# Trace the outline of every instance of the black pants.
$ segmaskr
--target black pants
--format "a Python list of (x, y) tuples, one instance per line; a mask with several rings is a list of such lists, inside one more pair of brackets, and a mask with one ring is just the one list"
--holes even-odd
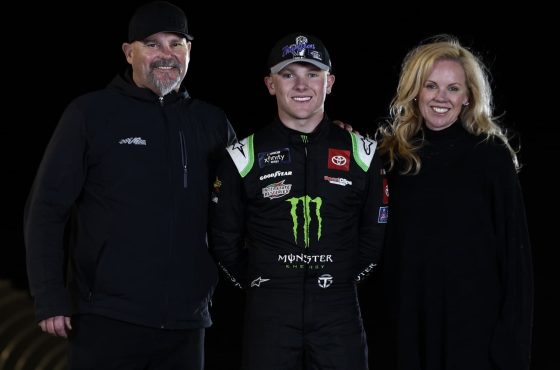
[(205, 329), (183, 330), (170, 330), (146, 327), (132, 324), (96, 315), (77, 315), (72, 318), (72, 329), (69, 341), (69, 366), (71, 370), (85, 369), (106, 370), (113, 369), (118, 370), (148, 369), (167, 370), (202, 370), (204, 365), (204, 339)]
[(355, 287), (332, 289), (323, 289), (316, 287), (285, 290), (279, 289), (253, 288), (248, 291), (246, 305), (243, 354), (243, 370), (368, 370), (368, 349)]

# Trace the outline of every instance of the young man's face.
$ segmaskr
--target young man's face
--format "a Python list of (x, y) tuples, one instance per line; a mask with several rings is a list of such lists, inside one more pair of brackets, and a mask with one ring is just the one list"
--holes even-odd
[(190, 59), (190, 52), (191, 44), (183, 36), (172, 33), (165, 33), (161, 32), (150, 36), (142, 41), (133, 42), (132, 44), (125, 43), (122, 47), (128, 62), (132, 66), (133, 72), (133, 79), (137, 86), (150, 89), (159, 96), (163, 96), (174, 90), (178, 90), (182, 81), (185, 77)]
[(276, 74), (265, 77), (265, 83), (270, 94), (276, 96), (279, 118), (290, 127), (290, 122), (315, 120), (317, 124), (322, 119), (324, 111), (324, 104), (326, 96), (330, 92), (334, 82), (334, 76), (309, 63), (292, 63), (287, 66)]

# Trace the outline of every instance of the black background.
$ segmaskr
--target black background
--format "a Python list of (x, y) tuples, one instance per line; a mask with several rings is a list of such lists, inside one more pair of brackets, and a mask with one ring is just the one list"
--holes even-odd
[[(558, 165), (558, 93), (556, 45), (554, 12), (534, 2), (522, 6), (491, 10), (465, 1), (461, 4), (427, 3), (384, 5), (345, 1), (331, 7), (318, 2), (271, 3), (250, 6), (241, 2), (223, 5), (208, 0), (198, 4), (176, 1), (187, 13), (191, 32), (194, 36), (189, 72), (184, 82), (192, 96), (217, 104), (226, 111), (239, 136), (243, 137), (270, 121), (275, 111), (275, 100), (267, 94), (263, 81), (268, 51), (278, 38), (299, 30), (317, 35), (327, 46), (332, 57), (336, 82), (326, 104), (329, 116), (349, 123), (362, 133), (373, 133), (379, 121), (387, 115), (387, 107), (396, 87), (400, 64), (406, 52), (424, 38), (439, 33), (448, 33), (458, 36), (462, 43), (476, 51), (489, 68), (496, 109), (506, 127), (516, 132), (521, 145), (520, 159), (524, 166), (520, 176), (525, 198), (532, 241), (535, 277), (535, 312), (533, 370), (552, 369), (559, 341), (559, 306), (554, 300), (560, 279), (554, 270), (559, 255), (555, 229), (559, 221), (557, 188), (553, 187)], [(128, 19), (139, 2), (114, 1), (64, 4), (52, 3), (35, 6), (21, 4), (4, 13), (5, 19), (12, 17), (21, 26), (3, 29), (4, 120), (0, 128), (3, 209), (1, 223), (0, 278), (10, 279), (17, 288), (26, 289), (25, 258), (21, 226), (23, 205), (44, 150), (62, 111), (71, 100), (81, 94), (104, 87), (126, 64), (120, 45), (126, 39)], [(239, 359), (242, 295), (222, 281), (215, 295), (212, 311), (215, 324), (207, 333), (207, 369), (236, 369)], [(363, 314), (370, 336), (370, 355), (373, 359), (382, 349), (382, 339), (375, 337), (377, 315), (376, 304), (377, 289), (374, 276), (361, 287)]]

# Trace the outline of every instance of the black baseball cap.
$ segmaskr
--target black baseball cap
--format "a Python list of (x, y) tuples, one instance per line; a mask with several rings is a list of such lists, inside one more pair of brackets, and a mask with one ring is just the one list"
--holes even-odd
[(312, 35), (303, 33), (293, 33), (279, 40), (272, 49), (269, 55), (268, 64), (271, 73), (275, 74), (288, 65), (297, 62), (306, 62), (314, 65), (322, 70), (331, 71), (331, 62), (329, 54), (325, 46), (319, 39)]
[(188, 40), (193, 40), (193, 37), (189, 34), (186, 16), (182, 9), (166, 1), (154, 1), (141, 6), (136, 10), (129, 23), (129, 29), (128, 36), (129, 42), (137, 41), (141, 41), (151, 35), (161, 32), (167, 32), (181, 34)]

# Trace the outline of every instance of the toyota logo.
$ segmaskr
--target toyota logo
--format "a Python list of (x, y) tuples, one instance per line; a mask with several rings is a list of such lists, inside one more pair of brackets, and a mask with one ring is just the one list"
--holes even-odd
[(339, 166), (345, 166), (347, 161), (345, 157), (340, 155), (336, 155), (331, 158), (331, 161), (334, 165)]

